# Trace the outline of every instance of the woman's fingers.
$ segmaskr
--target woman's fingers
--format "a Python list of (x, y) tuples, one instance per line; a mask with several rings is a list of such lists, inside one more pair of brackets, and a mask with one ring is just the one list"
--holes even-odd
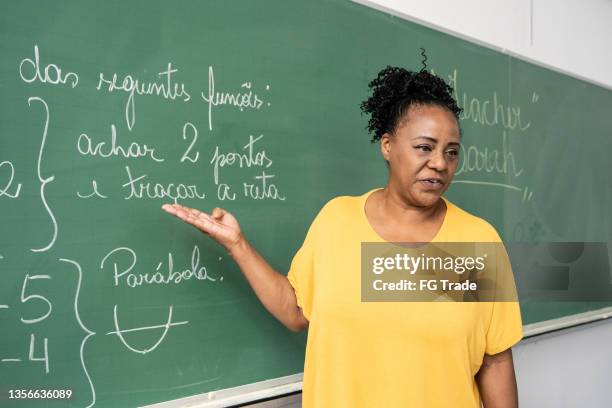
[(163, 209), (167, 212), (185, 221), (186, 221), (191, 218), (190, 213), (183, 208), (177, 206), (171, 205), (165, 205), (161, 208)]
[(173, 204), (172, 207), (187, 214), (195, 216), (199, 216), (204, 213), (196, 209), (188, 207), (178, 204)]
[[(162, 209), (207, 234), (218, 240), (225, 237), (222, 224), (218, 219), (214, 219), (211, 215), (193, 208), (186, 207), (179, 204), (167, 204), (162, 206)], [(221, 212), (221, 217), (224, 215)]]
[(176, 215), (176, 211), (175, 209), (172, 205), (168, 204), (164, 204), (163, 206), (162, 204), (162, 209), (167, 212), (173, 215)]
[(224, 210), (218, 207), (215, 207), (211, 213), (211, 216), (216, 219), (218, 219), (222, 218), (224, 214)]
[(162, 206), (163, 210), (192, 225), (204, 232), (209, 233), (216, 227), (209, 216), (201, 211), (177, 204), (166, 204)]

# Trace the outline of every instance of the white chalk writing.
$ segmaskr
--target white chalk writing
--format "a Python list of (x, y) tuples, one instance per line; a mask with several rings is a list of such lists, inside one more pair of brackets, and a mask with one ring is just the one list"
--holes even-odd
[(83, 322), (80, 316), (78, 305), (83, 276), (82, 269), (79, 263), (73, 260), (64, 258), (60, 258), (59, 261), (71, 264), (75, 269), (77, 273), (77, 284), (73, 304), (73, 310), (77, 321), (82, 330), (88, 334), (81, 339), (80, 352), (80, 358), (81, 366), (89, 384), (92, 397), (91, 403), (87, 405), (86, 408), (91, 408), (96, 403), (96, 395), (95, 388), (86, 366), (84, 356), (84, 350), (88, 339), (96, 334), (96, 333), (88, 329)]
[(145, 144), (141, 146), (141, 145), (135, 142), (130, 143), (127, 148), (118, 145), (116, 127), (113, 123), (111, 126), (111, 140), (109, 145), (103, 141), (94, 145), (91, 138), (85, 133), (80, 134), (77, 141), (77, 150), (81, 155), (90, 156), (96, 156), (104, 158), (115, 156), (121, 156), (125, 158), (130, 158), (147, 157), (157, 162), (163, 162), (164, 158), (156, 157), (154, 148), (151, 148)]
[(37, 172), (38, 178), (41, 184), (40, 189), (40, 194), (41, 200), (46, 209), (53, 226), (52, 236), (48, 244), (44, 247), (30, 250), (34, 252), (43, 252), (49, 250), (54, 244), (57, 238), (58, 230), (58, 226), (54, 214), (46, 201), (45, 192), (46, 185), (55, 179), (54, 175), (44, 178), (42, 177), (41, 166), (47, 135), (49, 124), (49, 119), (50, 115), (47, 103), (41, 97), (31, 97), (27, 99), (29, 107), (33, 101), (37, 101), (41, 103), (45, 109), (45, 123), (41, 141), (37, 163)]
[(272, 174), (266, 174), (264, 170), (260, 175), (253, 177), (257, 181), (254, 183), (243, 182), (244, 196), (249, 198), (258, 200), (269, 199), (284, 201), (285, 197), (280, 194), (276, 186), (268, 181), (276, 176)]
[(460, 175), (464, 173), (476, 172), (508, 174), (514, 177), (522, 176), (523, 168), (517, 168), (515, 157), (508, 144), (507, 135), (505, 130), (502, 135), (502, 147), (501, 152), (497, 149), (490, 149), (487, 147), (472, 145), (467, 146), (461, 145), (461, 163), (455, 175)]
[(245, 109), (251, 109), (258, 110), (262, 107), (263, 103), (259, 96), (251, 91), (251, 82), (242, 83), (241, 88), (248, 90), (245, 92), (241, 91), (237, 92), (215, 92), (215, 86), (214, 71), (212, 66), (209, 66), (208, 73), (208, 92), (201, 92), (201, 97), (208, 105), (208, 116), (209, 130), (213, 130), (213, 118), (212, 120), (213, 107), (227, 105), (237, 107), (241, 112)]
[(125, 107), (125, 119), (129, 130), (132, 130), (136, 120), (135, 95), (151, 95), (160, 96), (167, 100), (180, 100), (187, 102), (192, 98), (187, 90), (184, 83), (174, 83), (172, 75), (179, 70), (171, 67), (173, 63), (169, 62), (166, 70), (158, 73), (158, 77), (165, 79), (165, 82), (143, 82), (132, 75), (125, 75), (121, 80), (115, 72), (110, 79), (107, 79), (103, 73), (99, 73), (99, 81), (96, 89), (101, 90), (105, 84), (107, 92), (112, 92), (116, 90), (127, 92), (128, 96)]
[(531, 124), (530, 120), (525, 123), (520, 105), (505, 106), (499, 99), (497, 92), (493, 92), (492, 96), (484, 99), (468, 95), (466, 92), (461, 92), (459, 87), (458, 74), (457, 69), (454, 69), (452, 73), (448, 76), (450, 86), (454, 88), (455, 97), (459, 106), (464, 109), (459, 119), (475, 122), (487, 126), (495, 126), (500, 125), (505, 129), (517, 129), (521, 131), (527, 130)]
[[(115, 305), (113, 309), (114, 317), (115, 330), (106, 334), (109, 335), (113, 334), (117, 335), (126, 348), (136, 353), (145, 354), (155, 350), (165, 338), (168, 333), (170, 327), (187, 324), (188, 321), (172, 322), (173, 306), (169, 306), (168, 318), (166, 324), (151, 326), (146, 326), (129, 329), (120, 329), (117, 314), (117, 305)], [(142, 349), (138, 349), (130, 345), (124, 338), (123, 333), (138, 331), (142, 331), (160, 329), (164, 329), (160, 337), (152, 346)]]
[(176, 204), (180, 198), (182, 200), (189, 198), (205, 199), (205, 193), (200, 194), (196, 185), (187, 185), (180, 183), (176, 184), (172, 183), (167, 184), (143, 182), (147, 177), (146, 174), (136, 177), (132, 176), (131, 169), (127, 166), (125, 167), (128, 180), (122, 187), (125, 188), (129, 187), (130, 194), (123, 199), (127, 200), (135, 198), (140, 199), (146, 198), (151, 199), (158, 199), (171, 198)]
[(3, 188), (0, 188), (0, 197), (5, 196), (13, 199), (18, 197), (21, 190), (22, 184), (18, 183), (14, 192), (12, 193), (8, 191), (12, 186), (15, 173), (15, 169), (11, 161), (4, 161), (0, 163), (0, 169), (7, 166), (9, 170), (9, 180)]
[(242, 148), (248, 152), (244, 153), (232, 152), (221, 153), (218, 145), (210, 162), (213, 166), (213, 175), (215, 184), (219, 184), (219, 174), (220, 168), (228, 166), (238, 165), (241, 168), (245, 167), (248, 168), (255, 166), (269, 168), (273, 163), (272, 161), (267, 155), (265, 150), (260, 150), (254, 153), (254, 147), (255, 143), (262, 139), (265, 135), (260, 135), (255, 139), (253, 135), (249, 135), (249, 142)]
[(112, 263), (114, 284), (115, 286), (119, 286), (122, 282), (132, 288), (144, 285), (159, 284), (165, 285), (170, 284), (177, 284), (191, 280), (209, 281), (214, 282), (218, 279), (212, 277), (208, 272), (206, 267), (200, 265), (200, 252), (198, 247), (194, 246), (192, 253), (190, 267), (182, 270), (175, 270), (173, 257), (172, 253), (168, 253), (168, 260), (164, 267), (164, 262), (158, 262), (155, 272), (137, 273), (132, 271), (137, 262), (137, 256), (134, 250), (127, 247), (123, 247), (115, 248), (105, 255), (100, 264), (101, 269), (105, 269), (105, 263), (114, 256), (120, 259), (124, 259), (126, 254), (129, 259), (126, 265), (120, 266), (116, 261)]
[(43, 72), (41, 72), (39, 50), (38, 45), (34, 45), (34, 60), (25, 57), (21, 62), (19, 68), (19, 73), (22, 80), (27, 83), (32, 83), (36, 81), (53, 85), (70, 83), (69, 84), (73, 89), (78, 85), (78, 75), (73, 72), (67, 72), (63, 75), (60, 67), (53, 63), (46, 65)]
[(98, 188), (96, 180), (92, 180), (92, 187), (93, 191), (89, 194), (88, 195), (82, 194), (78, 192), (76, 193), (79, 198), (91, 198), (95, 197), (102, 198), (104, 199), (109, 197), (102, 194), (98, 191)]
[(190, 152), (197, 140), (198, 134), (197, 128), (192, 123), (188, 122), (183, 126), (182, 132), (182, 136), (183, 140), (187, 140), (187, 129), (191, 129), (193, 135), (192, 140), (190, 144), (180, 160), (181, 163), (187, 160), (193, 163), (197, 162), (199, 157), (199, 153), (197, 150), (194, 157), (189, 156)]

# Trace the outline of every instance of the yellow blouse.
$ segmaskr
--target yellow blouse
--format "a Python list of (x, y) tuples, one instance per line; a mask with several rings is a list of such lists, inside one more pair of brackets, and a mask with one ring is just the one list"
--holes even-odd
[[(361, 302), (361, 242), (384, 242), (372, 228), (365, 215), (364, 204), (373, 190), (359, 197), (338, 197), (327, 203), (312, 223), (302, 246), (293, 259), (288, 278), (296, 293), (298, 303), (309, 323), (304, 372), (303, 407), (347, 407), (480, 408), (480, 396), (474, 377), (481, 365), (484, 354), (496, 354), (512, 346), (522, 338), (522, 325), (518, 302)], [(445, 200), (448, 210), (442, 225), (433, 242), (502, 242), (492, 225)]]

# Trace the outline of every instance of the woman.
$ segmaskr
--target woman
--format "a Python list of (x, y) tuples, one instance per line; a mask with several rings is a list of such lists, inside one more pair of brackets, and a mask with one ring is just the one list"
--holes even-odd
[(441, 79), (425, 71), (415, 72), (387, 66), (370, 85), (372, 96), (362, 104), (362, 110), (371, 116), (368, 128), (373, 134), (372, 143), (380, 139), (380, 148), (389, 170), (387, 186), (356, 197), (339, 197), (328, 202), (313, 221), (302, 246), (295, 256), (287, 277), (275, 271), (256, 251), (241, 233), (238, 221), (228, 212), (218, 207), (208, 214), (178, 205), (164, 205), (164, 210), (195, 226), (222, 244), (239, 266), (258, 297), (270, 313), (293, 331), (309, 329), (304, 372), (303, 406), (311, 407), (479, 407), (481, 399), (486, 408), (509, 408), (518, 406), (511, 347), (523, 337), (520, 314), (517, 302), (361, 302), (360, 281), (360, 246), (362, 242), (500, 242), (499, 234), (485, 221), (469, 214), (443, 198), (457, 167), (460, 142), (459, 109), (452, 95), (452, 89)]

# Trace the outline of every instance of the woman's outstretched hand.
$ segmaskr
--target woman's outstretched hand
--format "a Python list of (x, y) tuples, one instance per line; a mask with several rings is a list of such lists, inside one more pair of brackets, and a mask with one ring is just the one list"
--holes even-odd
[(299, 331), (304, 329), (308, 326), (308, 322), (297, 302), (296, 294), (287, 277), (274, 270), (269, 264), (247, 241), (243, 236), (236, 218), (227, 211), (217, 207), (209, 214), (177, 204), (164, 204), (162, 209), (209, 235), (225, 248), (240, 268), (257, 296), (269, 312), (272, 314), (290, 329), (294, 331)]
[(225, 210), (220, 208), (215, 208), (210, 214), (178, 204), (166, 204), (162, 206), (163, 210), (190, 224), (206, 234), (210, 236), (229, 251), (237, 245), (242, 238), (240, 227), (238, 222), (234, 216)]

